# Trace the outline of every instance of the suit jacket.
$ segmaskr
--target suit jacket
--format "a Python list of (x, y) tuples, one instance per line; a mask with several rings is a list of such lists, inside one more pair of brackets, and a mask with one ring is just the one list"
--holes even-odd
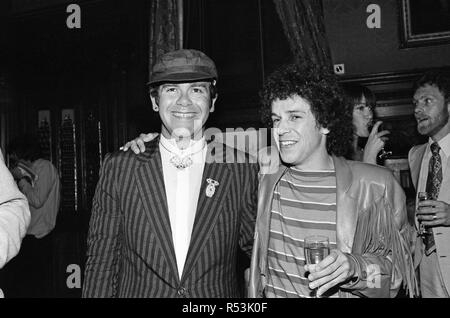
[[(405, 197), (403, 190), (390, 171), (385, 168), (360, 162), (346, 160), (338, 157), (333, 157), (336, 174), (337, 221), (336, 219), (337, 248), (344, 253), (351, 253), (357, 265), (358, 280), (340, 285), (340, 297), (395, 297), (403, 283), (411, 296), (418, 294), (418, 287), (415, 278), (410, 246), (410, 238), (413, 230), (407, 221)], [(266, 175), (261, 180), (259, 193), (258, 212), (250, 271), (249, 297), (261, 297), (267, 282), (267, 253), (269, 241), (270, 218), (273, 195), (276, 185), (286, 170), (286, 166), (281, 166), (277, 173)]]
[[(178, 274), (168, 212), (159, 146), (159, 137), (146, 144), (146, 152), (136, 155), (131, 152), (117, 152), (107, 156), (103, 163), (94, 199), (88, 239), (88, 251), (83, 290), (83, 297), (240, 297), (236, 272), (237, 253), (239, 246), (250, 256), (256, 215), (258, 163), (249, 163), (249, 158), (241, 152), (217, 143), (208, 143), (208, 153), (203, 174), (198, 204), (189, 249), (181, 279)], [(214, 195), (209, 198), (205, 193), (208, 177), (219, 182)]]
[[(441, 226), (433, 228), (436, 247), (437, 258), (439, 262), (441, 274), (447, 290), (450, 291), (450, 246), (449, 242), (450, 238), (450, 227)], [(421, 167), (424, 155), (427, 147), (427, 143), (421, 145), (415, 146), (410, 150), (408, 157), (413, 184), (417, 191)], [(448, 160), (446, 169), (447, 173), (443, 177), (439, 194), (437, 201), (443, 201), (450, 205), (450, 160)], [(417, 237), (414, 256), (414, 263), (417, 269), (422, 259), (424, 251), (424, 245), (421, 237)]]

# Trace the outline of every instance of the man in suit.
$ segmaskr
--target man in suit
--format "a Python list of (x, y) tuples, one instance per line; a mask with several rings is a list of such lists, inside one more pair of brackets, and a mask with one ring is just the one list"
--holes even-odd
[(415, 84), (413, 101), (415, 106), (414, 112), (417, 123), (418, 132), (422, 135), (430, 137), (428, 142), (414, 147), (410, 150), (408, 158), (413, 182), (417, 192), (427, 192), (429, 197), (427, 201), (417, 202), (417, 228), (425, 227), (426, 231), (420, 231), (416, 241), (415, 252), (415, 266), (419, 268), (420, 285), (422, 297), (449, 297), (450, 289), (450, 172), (450, 124), (449, 120), (450, 104), (450, 77), (438, 72), (430, 72), (423, 75)]
[[(0, 151), (0, 269), (18, 253), (21, 245), (22, 240), (26, 233), (30, 220), (30, 212), (28, 203), (26, 198), (19, 190), (10, 172), (4, 163), (2, 152)], [(4, 297), (2, 291), (0, 288), (0, 297)]]
[(146, 152), (136, 155), (132, 152), (117, 152), (107, 155), (102, 166), (94, 199), (88, 239), (88, 251), (83, 290), (83, 297), (241, 297), (236, 269), (238, 247), (250, 256), (256, 212), (258, 166), (242, 153), (222, 145), (206, 142), (202, 132), (209, 113), (213, 111), (217, 95), (217, 72), (214, 62), (202, 52), (194, 50), (179, 50), (164, 54), (155, 63), (149, 84), (153, 110), (159, 113), (162, 122), (160, 137), (146, 143)]

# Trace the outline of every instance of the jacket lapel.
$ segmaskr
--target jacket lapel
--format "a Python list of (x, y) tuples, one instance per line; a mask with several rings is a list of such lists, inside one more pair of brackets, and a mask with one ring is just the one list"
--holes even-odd
[[(202, 251), (216, 223), (218, 218), (224, 207), (224, 203), (229, 192), (232, 175), (232, 171), (226, 160), (226, 156), (223, 152), (222, 147), (217, 147), (216, 143), (209, 143), (206, 161), (202, 178), (202, 182), (198, 200), (197, 209), (191, 237), (191, 240), (183, 272), (182, 280), (189, 275)], [(215, 188), (214, 195), (209, 192), (210, 196), (206, 195), (208, 184), (207, 179), (215, 180), (219, 183)], [(217, 162), (214, 158), (221, 158)]]
[(156, 235), (156, 242), (160, 245), (162, 253), (175, 277), (179, 280), (176, 262), (176, 258), (174, 250), (170, 222), (168, 211), (161, 158), (159, 150), (159, 137), (145, 145), (147, 150), (143, 154), (139, 155), (139, 159), (142, 163), (135, 173), (139, 192), (147, 218), (153, 229)]
[(409, 161), (411, 177), (413, 183), (416, 190), (417, 191), (420, 173), (423, 157), (424, 156), (427, 145), (427, 143), (424, 144), (419, 146), (412, 149), (409, 156)]
[[(417, 194), (418, 191), (419, 181), (421, 171), (423, 158), (425, 154), (426, 146), (427, 148), (427, 143), (420, 145), (412, 148), (409, 154), (408, 159), (409, 162), (411, 179)], [(422, 247), (420, 243), (422, 243), (422, 240), (419, 236), (418, 244), (416, 244), (416, 247), (420, 247), (420, 251), (415, 252), (415, 260), (421, 259), (422, 255), (421, 250), (422, 252)], [(419, 226), (417, 217), (414, 217), (414, 223), (417, 230)], [(417, 206), (417, 196), (416, 198), (416, 208)]]
[(337, 245), (338, 249), (344, 252), (350, 253), (353, 245), (353, 240), (355, 233), (357, 221), (357, 215), (358, 211), (354, 208), (354, 199), (349, 191), (351, 186), (352, 172), (347, 162), (343, 158), (333, 157), (336, 174), (336, 200), (337, 212), (336, 210), (337, 220), (336, 229)]
[(269, 240), (270, 221), (274, 191), (279, 181), (289, 167), (280, 164), (278, 170), (274, 173), (265, 174), (261, 177), (258, 194), (258, 208), (257, 223), (256, 227), (260, 238), (259, 241), (260, 247), (259, 252), (261, 253), (259, 266), (260, 266), (261, 273), (266, 274), (266, 262), (268, 250)]

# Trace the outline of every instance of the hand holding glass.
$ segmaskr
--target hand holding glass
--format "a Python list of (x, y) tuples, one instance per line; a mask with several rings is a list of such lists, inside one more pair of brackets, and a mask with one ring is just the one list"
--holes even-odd
[[(378, 155), (378, 157), (380, 160), (384, 160), (389, 158), (393, 153), (389, 149), (388, 152), (385, 148), (387, 146), (386, 144), (388, 140), (388, 138), (383, 135), (383, 137), (379, 137), (384, 141), (384, 145), (381, 149)], [(381, 124), (378, 129), (378, 132), (382, 132), (386, 131), (389, 132), (384, 126), (384, 124)]]
[[(304, 244), (304, 251), (306, 263), (309, 265), (313, 264), (317, 264), (321, 261), (327, 256), (329, 255), (330, 251), (329, 241), (328, 237), (317, 235), (305, 237)], [(315, 296), (316, 291), (314, 291), (313, 294)]]
[[(432, 232), (430, 229), (430, 228), (425, 227), (421, 221), (419, 221), (419, 232), (418, 234), (422, 236), (430, 234), (432, 234)], [(419, 192), (418, 195), (418, 201), (425, 201), (430, 199), (428, 193), (426, 192)]]

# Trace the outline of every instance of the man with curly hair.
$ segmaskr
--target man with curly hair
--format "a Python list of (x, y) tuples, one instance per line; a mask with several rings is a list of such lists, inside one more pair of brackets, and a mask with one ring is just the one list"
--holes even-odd
[[(412, 226), (407, 223), (405, 196), (401, 187), (388, 169), (374, 165), (344, 159), (352, 138), (351, 107), (347, 104), (333, 74), (318, 65), (285, 65), (269, 76), (261, 93), (264, 117), (271, 120), (273, 134), (282, 162), (276, 173), (262, 175), (260, 180), (258, 212), (249, 281), (249, 297), (395, 297), (402, 286), (414, 297), (417, 291), (410, 248)], [(323, 260), (315, 264), (306, 264), (304, 252), (305, 238), (311, 235), (320, 235), (329, 238), (330, 246)]]

